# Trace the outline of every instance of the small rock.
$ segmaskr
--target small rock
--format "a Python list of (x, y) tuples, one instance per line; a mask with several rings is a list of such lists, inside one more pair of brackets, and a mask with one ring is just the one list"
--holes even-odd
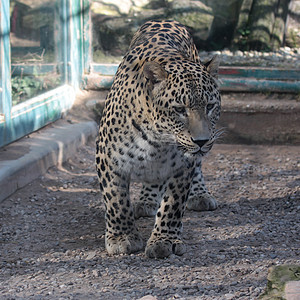
[(93, 269), (92, 274), (94, 277), (99, 277), (100, 276), (100, 272), (98, 270), (94, 270)]
[(235, 295), (231, 293), (228, 293), (224, 295), (225, 299), (229, 300), (234, 298), (235, 296)]
[(142, 296), (144, 297), (137, 299), (140, 300), (157, 300), (157, 297), (150, 295), (145, 295), (147, 296)]
[(66, 269), (64, 268), (60, 268), (56, 271), (59, 273), (62, 273), (66, 271)]
[(96, 253), (97, 252), (93, 251), (91, 252), (87, 255), (86, 259), (89, 260), (93, 259), (96, 255)]

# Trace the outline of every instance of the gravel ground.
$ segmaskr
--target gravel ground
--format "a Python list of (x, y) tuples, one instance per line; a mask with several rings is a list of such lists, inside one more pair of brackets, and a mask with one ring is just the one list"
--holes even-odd
[[(69, 160), (60, 168), (51, 168), (45, 175), (19, 191), (0, 204), (1, 229), (0, 234), (0, 299), (138, 299), (146, 295), (151, 295), (159, 299), (256, 299), (266, 286), (266, 278), (269, 266), (287, 263), (299, 264), (300, 252), (300, 224), (299, 220), (300, 206), (299, 170), (300, 164), (300, 147), (268, 146), (216, 145), (204, 162), (204, 172), (208, 186), (219, 201), (220, 207), (214, 212), (195, 212), (187, 211), (184, 218), (184, 237), (188, 251), (181, 257), (174, 256), (161, 260), (153, 260), (146, 258), (143, 252), (126, 256), (109, 257), (104, 248), (104, 209), (98, 187), (94, 165), (94, 145), (90, 144), (80, 149), (77, 157)], [(153, 218), (138, 219), (139, 227), (146, 241), (153, 225)], [(132, 185), (133, 198), (137, 199), (139, 186)]]

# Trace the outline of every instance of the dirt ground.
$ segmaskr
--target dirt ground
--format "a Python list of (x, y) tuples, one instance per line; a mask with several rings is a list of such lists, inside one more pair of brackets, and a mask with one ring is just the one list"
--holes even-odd
[[(1, 229), (0, 234), (0, 299), (138, 299), (146, 295), (151, 295), (159, 299), (256, 299), (266, 286), (266, 276), (270, 266), (288, 263), (295, 264), (300, 263), (300, 223), (299, 219), (300, 209), (300, 147), (282, 146), (215, 145), (204, 164), (204, 174), (210, 190), (218, 200), (220, 205), (215, 212), (197, 212), (187, 211), (184, 218), (184, 240), (187, 245), (187, 253), (181, 257), (173, 256), (161, 260), (147, 259), (143, 252), (130, 255), (109, 257), (104, 248), (104, 209), (98, 187), (94, 164), (94, 144), (92, 143), (80, 149), (77, 156), (68, 160), (61, 168), (53, 167), (46, 174), (20, 190), (0, 204)], [(136, 221), (145, 240), (149, 237), (153, 224), (153, 218), (146, 218)], [(137, 200), (139, 186), (134, 184), (132, 188), (132, 198)]]

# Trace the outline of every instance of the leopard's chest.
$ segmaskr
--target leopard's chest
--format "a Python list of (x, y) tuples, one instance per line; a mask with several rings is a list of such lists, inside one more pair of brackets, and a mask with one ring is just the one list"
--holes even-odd
[(181, 170), (186, 167), (184, 163), (178, 159), (171, 159), (171, 157), (163, 155), (161, 156), (158, 155), (157, 160), (147, 159), (143, 162), (135, 161), (134, 164), (134, 168), (132, 168), (131, 175), (132, 180), (136, 181), (157, 182), (164, 181), (178, 173)]
[(193, 161), (189, 158), (174, 145), (160, 145), (160, 147), (148, 145), (147, 144), (145, 148), (137, 147), (135, 143), (132, 147), (131, 152), (132, 153), (131, 157), (127, 157), (127, 160), (121, 164), (124, 171), (129, 175), (131, 180), (136, 181), (150, 182), (154, 183), (155, 182), (160, 183), (177, 174), (180, 172), (184, 171), (192, 165)]

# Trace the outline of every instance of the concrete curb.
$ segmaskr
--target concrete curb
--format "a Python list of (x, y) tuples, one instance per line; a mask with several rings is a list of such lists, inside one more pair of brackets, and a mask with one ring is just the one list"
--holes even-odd
[(61, 164), (70, 157), (75, 154), (78, 148), (86, 143), (90, 140), (95, 138), (97, 134), (97, 124), (93, 121), (71, 124), (64, 120), (60, 120), (47, 127), (30, 135), (30, 138), (23, 138), (1, 149), (0, 154), (0, 201), (4, 200), (18, 189), (26, 185), (43, 174), (51, 167), (55, 165)]

